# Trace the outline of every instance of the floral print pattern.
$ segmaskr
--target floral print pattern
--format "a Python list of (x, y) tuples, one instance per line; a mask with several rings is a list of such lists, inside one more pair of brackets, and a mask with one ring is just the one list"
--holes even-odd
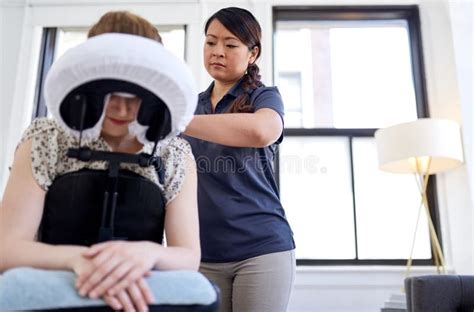
[[(38, 118), (26, 129), (19, 144), (32, 139), (31, 160), (34, 179), (43, 190), (47, 191), (49, 187), (58, 176), (83, 169), (105, 170), (107, 166), (106, 161), (83, 162), (79, 160), (67, 157), (67, 149), (78, 146), (78, 139), (63, 128), (53, 119), (47, 118)], [(155, 167), (141, 167), (135, 164), (122, 164), (120, 168), (132, 171), (145, 177), (157, 184), (162, 190), (167, 204), (173, 200), (179, 193), (185, 178), (186, 166), (185, 158), (190, 157), (194, 159), (191, 148), (188, 142), (182, 138), (176, 137), (159, 142), (155, 154), (161, 157), (165, 172), (163, 185), (159, 183)], [(112, 151), (110, 147), (102, 137), (92, 140), (82, 140), (81, 145), (97, 150)], [(144, 146), (140, 152), (151, 153), (153, 145), (149, 144)]]

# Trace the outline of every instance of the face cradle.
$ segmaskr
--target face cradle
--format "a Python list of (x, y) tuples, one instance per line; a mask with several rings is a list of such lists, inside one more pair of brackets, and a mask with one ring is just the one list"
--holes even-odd
[(109, 136), (118, 137), (123, 137), (129, 134), (128, 129), (129, 124), (136, 120), (136, 119), (141, 102), (141, 98), (134, 96), (121, 96), (114, 93), (110, 95), (106, 108), (104, 120), (102, 126), (102, 133)]
[(207, 30), (203, 54), (205, 67), (208, 72), (215, 80), (223, 82), (231, 83), (235, 82), (242, 77), (245, 73), (249, 64), (255, 62), (257, 53), (257, 49), (251, 50), (215, 18), (210, 24)]

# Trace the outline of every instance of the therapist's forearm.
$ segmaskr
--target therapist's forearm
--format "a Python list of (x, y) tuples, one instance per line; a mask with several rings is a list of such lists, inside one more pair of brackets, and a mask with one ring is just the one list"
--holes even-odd
[(189, 136), (219, 144), (237, 147), (263, 147), (269, 145), (263, 136), (264, 129), (261, 129), (258, 123), (258, 117), (252, 113), (236, 113), (232, 114), (200, 115), (195, 115), (191, 122), (183, 133)]

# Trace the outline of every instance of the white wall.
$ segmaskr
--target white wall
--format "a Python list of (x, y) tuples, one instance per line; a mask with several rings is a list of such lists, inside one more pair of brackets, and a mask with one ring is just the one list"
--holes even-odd
[[(252, 10), (262, 25), (264, 36), (263, 42), (264, 52), (260, 61), (264, 82), (271, 83), (272, 5), (293, 5), (300, 4), (313, 5), (420, 4), (420, 9), (429, 105), (432, 116), (453, 119), (463, 123), (465, 145), (470, 147), (466, 152), (468, 165), (451, 172), (438, 176), (439, 200), (445, 250), (449, 266), (459, 273), (474, 274), (474, 237), (464, 233), (472, 233), (473, 216), (472, 197), (472, 174), (472, 82), (472, 10), (468, 11), (472, 5), (469, 1), (403, 0), (321, 0), (317, 1), (297, 0), (206, 1), (166, 0), (157, 1), (145, 0), (138, 1), (114, 0), (28, 0), (8, 1), (2, 0), (1, 5), (1, 71), (0, 82), (1, 94), (0, 139), (0, 196), (3, 192), (6, 176), (6, 167), (10, 164), (15, 146), (31, 115), (33, 88), (36, 78), (41, 26), (89, 26), (106, 11), (118, 9), (127, 9), (139, 14), (157, 24), (187, 24), (187, 60), (202, 90), (207, 86), (209, 79), (201, 64), (202, 34), (204, 20), (219, 8), (231, 5), (242, 6)], [(377, 311), (392, 292), (400, 292), (404, 269), (400, 267), (318, 267), (308, 268), (300, 267), (297, 272), (295, 290), (292, 296), (291, 311)], [(414, 274), (428, 273), (431, 269), (417, 269)]]
[[(13, 102), (13, 93), (15, 86), (15, 78), (17, 75), (17, 69), (19, 61), (19, 56), (20, 46), (23, 28), (24, 12), (24, 6), (11, 3), (9, 5), (0, 7), (0, 166), (0, 182), (4, 176), (4, 169), (6, 149), (6, 143), (8, 139), (8, 131), (10, 115), (12, 110)], [(2, 195), (3, 189), (0, 193)]]
[[(464, 217), (468, 220), (471, 215), (471, 225), (474, 223), (474, 196), (473, 163), (474, 159), (473, 130), (473, 102), (474, 82), (473, 78), (474, 72), (474, 49), (473, 45), (474, 27), (474, 2), (465, 0), (450, 1), (450, 11), (457, 73), (458, 85), (462, 110), (463, 126), (463, 134), (467, 172), (469, 174), (470, 192), (471, 196), (469, 205), (465, 207)], [(474, 230), (471, 226), (471, 240), (466, 241), (466, 246), (474, 246)], [(474, 268), (474, 257), (471, 252), (471, 268)], [(465, 259), (466, 265), (469, 265), (469, 259)]]
[[(431, 116), (436, 117), (453, 119), (463, 124), (463, 117), (460, 102), (460, 97), (456, 67), (455, 52), (453, 44), (452, 26), (448, 1), (423, 1), (420, 7), (421, 11), (422, 31), (429, 106)], [(446, 255), (450, 264), (459, 273), (472, 273), (474, 269), (472, 263), (474, 246), (472, 239), (472, 203), (470, 195), (469, 178), (469, 173), (467, 165), (437, 176), (440, 212), (443, 237), (443, 241), (446, 247)], [(471, 33), (471, 40), (466, 40), (458, 45), (457, 49), (465, 49), (472, 45), (472, 29), (465, 29)], [(464, 136), (469, 135), (463, 125), (463, 132)], [(467, 128), (472, 127), (472, 119), (470, 124), (466, 124)]]

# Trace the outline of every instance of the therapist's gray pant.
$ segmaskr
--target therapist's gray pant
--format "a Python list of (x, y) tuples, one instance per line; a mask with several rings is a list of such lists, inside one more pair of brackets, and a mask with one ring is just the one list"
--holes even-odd
[(294, 281), (296, 264), (294, 250), (268, 254), (237, 262), (223, 263), (201, 263), (199, 271), (219, 286), (221, 293), (221, 300), (219, 312), (282, 312), (286, 311)]

